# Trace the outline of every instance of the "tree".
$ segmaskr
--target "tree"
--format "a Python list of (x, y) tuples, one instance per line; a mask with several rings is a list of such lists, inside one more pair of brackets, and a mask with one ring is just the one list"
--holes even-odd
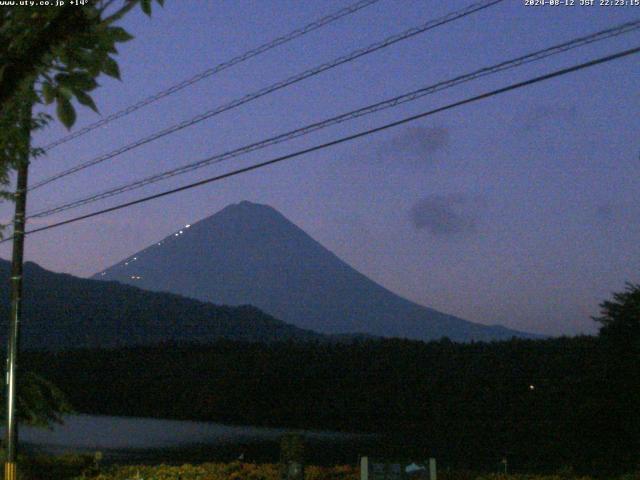
[[(72, 100), (97, 111), (97, 107), (89, 93), (98, 86), (96, 79), (102, 73), (115, 78), (121, 78), (118, 65), (114, 57), (117, 53), (116, 44), (127, 41), (133, 38), (126, 30), (115, 24), (138, 4), (147, 15), (151, 14), (152, 0), (101, 0), (88, 2), (82, 6), (68, 4), (59, 8), (16, 6), (0, 9), (0, 185), (8, 185), (10, 172), (25, 159), (25, 148), (29, 148), (25, 138), (25, 130), (29, 132), (47, 125), (53, 118), (42, 112), (25, 114), (38, 104), (48, 105), (56, 103), (56, 116), (67, 128), (71, 128), (76, 119), (76, 113)], [(42, 155), (42, 151), (30, 149), (30, 157)], [(12, 194), (6, 191), (0, 193), (4, 199), (12, 199)], [(161, 6), (165, 0), (156, 0)]]
[(613, 294), (613, 299), (605, 301), (600, 304), (601, 312), (601, 317), (594, 317), (594, 320), (601, 324), (599, 333), (602, 338), (615, 344), (630, 347), (640, 353), (640, 284), (627, 283), (625, 291)]
[(604, 452), (609, 458), (609, 462), (615, 462), (620, 470), (633, 471), (640, 467), (638, 460), (640, 456), (640, 414), (637, 407), (640, 402), (640, 285), (627, 282), (625, 291), (613, 294), (612, 300), (604, 301), (601, 305), (601, 316), (593, 319), (601, 324), (599, 339), (602, 344), (602, 366), (601, 379), (606, 387), (601, 389), (602, 404), (607, 406), (598, 413), (602, 420), (601, 424), (607, 427), (600, 430), (600, 435), (608, 435), (612, 437), (610, 451)]
[[(18, 417), (21, 423), (32, 426), (43, 427), (47, 427), (54, 423), (62, 423), (62, 416), (63, 414), (72, 412), (72, 407), (65, 395), (61, 390), (52, 383), (40, 376), (32, 372), (25, 372), (20, 378), (18, 401)], [(4, 411), (1, 412), (0, 419), (4, 420)], [(4, 403), (3, 395), (0, 395), (0, 400)]]
[[(67, 128), (71, 128), (77, 118), (73, 100), (98, 112), (90, 93), (98, 86), (97, 78), (102, 74), (120, 79), (119, 67), (114, 57), (117, 53), (116, 44), (133, 39), (131, 35), (116, 23), (139, 4), (146, 15), (151, 15), (152, 0), (97, 0), (78, 5), (69, 3), (58, 8), (23, 6), (14, 6), (0, 10), (0, 185), (9, 185), (9, 174), (15, 169), (18, 173), (16, 193), (0, 191), (0, 198), (17, 200), (14, 242), (14, 268), (11, 275), (15, 291), (12, 295), (12, 326), (9, 347), (12, 359), (8, 363), (7, 376), (9, 385), (14, 386), (13, 367), (17, 349), (17, 333), (21, 292), (23, 220), (25, 212), (27, 170), (30, 159), (44, 154), (43, 150), (30, 148), (30, 138), (33, 130), (46, 126), (53, 118), (44, 112), (35, 110), (36, 105), (56, 105), (56, 116)], [(19, 378), (17, 419), (35, 425), (47, 425), (52, 421), (60, 420), (60, 415), (69, 409), (59, 389), (40, 377), (28, 373)], [(13, 466), (15, 451), (11, 446), (6, 461)], [(9, 424), (14, 425), (15, 417), (11, 414)], [(162, 6), (165, 0), (155, 0)]]

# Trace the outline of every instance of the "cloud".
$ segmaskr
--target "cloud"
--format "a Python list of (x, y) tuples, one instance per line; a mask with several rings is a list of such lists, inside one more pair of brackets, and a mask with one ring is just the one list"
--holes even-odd
[(463, 194), (450, 194), (444, 195), (432, 194), (416, 202), (410, 210), (410, 217), (413, 224), (418, 230), (425, 229), (433, 235), (443, 237), (460, 236), (477, 232), (479, 210), (486, 203), (482, 197)]
[(430, 160), (433, 155), (447, 147), (450, 143), (450, 132), (448, 128), (444, 127), (409, 127), (399, 134), (390, 140), (382, 144), (379, 149), (379, 155), (386, 157), (394, 157), (394, 159), (402, 158), (422, 161), (426, 160)]

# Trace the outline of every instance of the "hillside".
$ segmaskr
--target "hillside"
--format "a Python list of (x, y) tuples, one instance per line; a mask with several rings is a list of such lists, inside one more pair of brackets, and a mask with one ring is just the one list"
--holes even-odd
[[(48, 271), (29, 261), (25, 266), (24, 305), (21, 338), (22, 345), (29, 349), (59, 349), (89, 347), (109, 347), (186, 341), (204, 343), (224, 338), (247, 341), (302, 340), (318, 339), (323, 336), (284, 323), (251, 306), (219, 306), (167, 293), (150, 292), (115, 282), (101, 282)], [(0, 342), (5, 343), (9, 313), (9, 262), (0, 259)]]

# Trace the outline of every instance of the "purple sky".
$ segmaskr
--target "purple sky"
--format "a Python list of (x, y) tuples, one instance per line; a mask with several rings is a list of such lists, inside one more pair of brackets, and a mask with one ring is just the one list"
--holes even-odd
[[(82, 276), (91, 275), (178, 229), (243, 199), (272, 205), (345, 261), (389, 289), (416, 302), (478, 322), (555, 335), (597, 331), (590, 316), (597, 314), (598, 304), (629, 281), (640, 282), (640, 134), (640, 56), (634, 56), (467, 106), (285, 163), (122, 211), (27, 237), (26, 257), (46, 268)], [(32, 192), (28, 208), (32, 212), (186, 163), (526, 53), (640, 17), (640, 7), (525, 7), (522, 0), (509, 1), (337, 68)], [(104, 77), (94, 97), (103, 115), (111, 113), (157, 91), (347, 5), (349, 1), (241, 1), (171, 0), (150, 19), (137, 12), (125, 21), (136, 39), (120, 47), (121, 83)], [(97, 131), (55, 149), (32, 165), (31, 182), (38, 180), (294, 74), (471, 3), (471, 1), (383, 0), (371, 7), (213, 77)], [(410, 115), (539, 74), (640, 44), (640, 33), (633, 33), (472, 83), (275, 147), (165, 181), (131, 193), (37, 221), (37, 225), (51, 223), (266, 159)], [(45, 144), (67, 133), (58, 124), (37, 135), (34, 144)], [(76, 129), (100, 118), (91, 111), (81, 110)], [(10, 218), (11, 207), (5, 204), (0, 213), (4, 222)], [(9, 244), (1, 245), (0, 256), (10, 257)]]

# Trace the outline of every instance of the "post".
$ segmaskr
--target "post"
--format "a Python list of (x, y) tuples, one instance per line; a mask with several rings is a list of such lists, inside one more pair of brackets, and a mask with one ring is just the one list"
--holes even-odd
[(362, 458), (361, 456), (360, 467), (360, 480), (369, 480), (369, 459), (367, 456), (363, 456)]
[(432, 480), (437, 480), (436, 463), (436, 459), (434, 458), (429, 458), (429, 479)]
[(20, 323), (22, 307), (22, 290), (24, 239), (28, 172), (29, 159), (28, 155), (30, 143), (30, 137), (31, 110), (29, 109), (29, 116), (25, 118), (26, 150), (25, 159), (17, 166), (17, 181), (15, 203), (12, 261), (10, 284), (11, 282), (11, 306), (7, 352), (6, 387), (6, 456), (4, 474), (4, 480), (17, 480), (17, 475), (16, 463), (18, 438), (16, 405), (17, 401), (16, 384)]

